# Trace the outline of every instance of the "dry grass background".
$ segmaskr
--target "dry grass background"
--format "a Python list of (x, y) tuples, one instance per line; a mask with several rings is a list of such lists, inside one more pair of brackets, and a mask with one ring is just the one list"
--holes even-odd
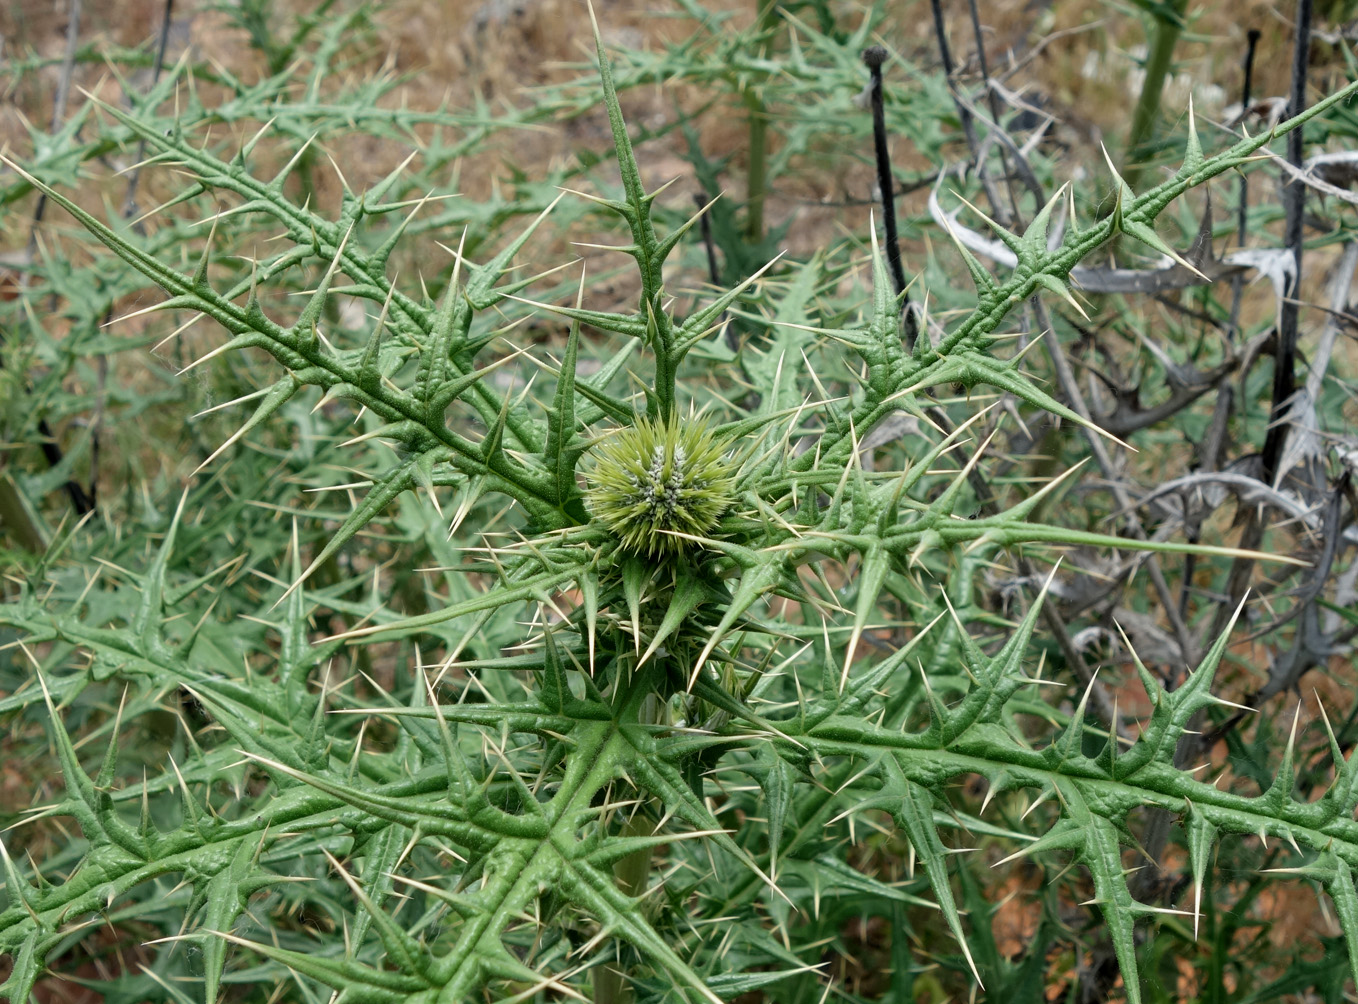
[[(532, 102), (534, 88), (588, 74), (588, 19), (583, 0), (393, 0), (374, 5), (375, 34), (342, 55), (346, 75), (393, 73), (405, 80), (389, 99), (416, 108), (469, 107), (478, 95), (495, 109)], [(1116, 149), (1126, 131), (1141, 76), (1134, 57), (1146, 51), (1141, 20), (1099, 0), (993, 0), (980, 6), (992, 74), (1019, 67), (1007, 85), (1056, 114), (1055, 135), (1068, 152), (1057, 178), (1102, 179), (1101, 142)], [(1262, 31), (1255, 68), (1255, 95), (1285, 95), (1292, 34), (1287, 14), (1265, 0), (1193, 5), (1162, 107), (1185, 109), (1190, 92), (1200, 115), (1218, 120), (1239, 91), (1246, 31)], [(862, 232), (873, 204), (874, 174), (865, 151), (857, 156), (831, 156), (801, 163), (775, 181), (765, 207), (769, 226), (791, 221), (785, 244), (792, 255), (811, 253), (849, 232)], [(19, 0), (0, 7), (0, 60), (35, 54), (49, 60), (41, 70), (14, 80), (0, 99), (0, 150), (21, 161), (30, 145), (28, 124), (50, 124), (73, 0)], [(457, 166), (456, 190), (469, 200), (483, 198), (517, 169), (532, 179), (582, 149), (607, 148), (606, 117), (599, 108), (548, 127), (500, 132)], [(268, 72), (264, 58), (217, 5), (192, 0), (173, 5), (168, 59), (190, 49), (206, 62), (224, 65), (249, 82)], [(164, 18), (165, 0), (100, 0), (79, 5), (80, 43), (98, 48), (150, 46)], [(633, 48), (657, 48), (689, 36), (694, 23), (667, 4), (600, 0), (596, 6), (606, 42)], [(935, 73), (938, 61), (928, 4), (922, 0), (887, 0), (879, 40), (923, 73)], [(384, 175), (409, 154), (409, 147), (358, 134), (321, 144), (357, 191)], [(679, 84), (624, 95), (629, 120), (641, 127), (661, 125), (680, 107), (691, 110), (712, 96)], [(676, 194), (699, 190), (676, 133), (645, 144), (640, 164), (649, 185), (677, 179)], [(732, 179), (744, 177), (744, 114), (723, 114), (720, 105), (700, 121), (702, 149), (709, 156), (729, 156)], [(608, 253), (582, 246), (610, 235), (561, 229), (535, 247), (542, 268), (580, 257), (595, 276), (618, 264)], [(27, 253), (32, 201), (0, 209), (0, 266)], [(944, 3), (954, 54), (966, 76), (978, 67), (965, 2)], [(109, 69), (91, 61), (77, 66), (67, 113), (79, 105), (81, 87), (115, 103), (122, 95)], [(404, 270), (443, 257), (435, 242), (455, 243), (456, 234), (426, 234), (407, 243)], [(141, 205), (152, 206), (173, 196), (176, 177), (166, 170), (142, 177)], [(338, 206), (342, 186), (334, 171), (317, 171), (315, 199), (323, 209)], [(121, 182), (109, 170), (102, 190), (95, 183), (76, 194), (92, 203), (119, 201)], [(893, 162), (901, 172), (930, 168), (902, 139), (892, 149)], [(923, 215), (928, 189), (919, 189), (897, 202), (901, 216)], [(904, 243), (906, 265), (921, 264), (931, 249), (925, 241)], [(70, 222), (55, 213), (39, 234), (57, 242)], [(628, 302), (635, 291), (624, 278), (601, 309)], [(861, 4), (839, 4), (843, 24), (855, 24), (866, 12)], [(281, 17), (308, 12), (312, 4), (285, 0), (275, 6)], [(677, 278), (680, 286), (699, 286), (705, 277), (697, 270)], [(1336, 62), (1323, 40), (1315, 46), (1317, 64)], [(1260, 295), (1244, 315), (1273, 309)], [(753, 4), (736, 12), (736, 25), (755, 16)], [(770, 132), (771, 155), (777, 149), (777, 128)], [(129, 154), (110, 165), (128, 167)], [(241, 142), (254, 129), (239, 128)]]
[[(398, 95), (412, 107), (468, 106), (476, 94), (491, 103), (523, 104), (534, 86), (574, 78), (588, 57), (588, 21), (583, 0), (394, 0), (376, 5), (377, 42), (348, 55), (350, 74), (392, 71), (408, 78)], [(1012, 82), (1046, 103), (1062, 123), (1060, 136), (1070, 147), (1070, 168), (1099, 172), (1098, 144), (1107, 136), (1113, 147), (1125, 133), (1140, 74), (1133, 57), (1146, 49), (1141, 21), (1097, 0), (995, 0), (980, 5), (990, 66), (997, 75), (1040, 48)], [(1255, 71), (1256, 95), (1285, 95), (1292, 34), (1288, 15), (1267, 1), (1195, 4), (1164, 99), (1165, 109), (1184, 109), (1190, 90), (1201, 115), (1218, 117), (1239, 91), (1245, 32), (1252, 27), (1262, 31)], [(16, 83), (0, 101), (0, 146), (21, 158), (28, 142), (25, 120), (46, 124), (51, 118), (72, 0), (18, 0), (0, 8), (0, 54), (7, 58), (33, 51), (53, 62)], [(860, 225), (868, 206), (820, 208), (819, 204), (870, 199), (871, 173), (864, 164), (845, 174), (834, 165), (816, 165), (805, 176), (781, 180), (769, 202), (771, 222), (797, 217), (789, 237), (794, 251), (821, 246), (827, 228)], [(458, 189), (473, 200), (507, 177), (509, 161), (530, 176), (584, 145), (606, 141), (605, 121), (598, 111), (552, 128), (503, 136), (462, 165)], [(190, 45), (201, 58), (228, 66), (246, 79), (267, 72), (263, 59), (220, 10), (199, 1), (174, 4), (170, 56)], [(166, 5), (155, 0), (101, 0), (80, 6), (81, 43), (130, 47), (144, 44), (157, 33)], [(656, 47), (687, 37), (693, 22), (663, 5), (601, 0), (596, 6), (606, 41), (635, 48)], [(935, 69), (937, 57), (928, 5), (920, 0), (888, 0), (880, 40), (926, 73)], [(355, 189), (389, 171), (409, 151), (367, 140), (333, 151)], [(627, 95), (627, 108), (637, 125), (656, 125), (672, 114), (675, 101), (692, 107), (701, 96), (678, 87)], [(738, 116), (709, 115), (701, 139), (708, 153), (733, 153), (739, 171), (745, 130)], [(976, 62), (965, 2), (945, 3), (954, 53), (972, 71)], [(660, 179), (688, 174), (680, 149), (650, 144), (642, 168)], [(95, 64), (77, 68), (76, 85), (114, 96), (109, 73)], [(2, 247), (11, 249), (27, 240), (21, 209), (7, 219)], [(321, 199), (338, 200), (337, 178), (321, 178)], [(842, 4), (844, 22), (853, 23), (865, 13), (860, 5)], [(908, 170), (912, 152), (899, 142), (893, 160)], [(925, 192), (909, 197), (902, 211), (922, 211)], [(280, 10), (305, 13), (308, 3), (279, 3)], [(1317, 46), (1317, 62), (1329, 62), (1323, 42)]]

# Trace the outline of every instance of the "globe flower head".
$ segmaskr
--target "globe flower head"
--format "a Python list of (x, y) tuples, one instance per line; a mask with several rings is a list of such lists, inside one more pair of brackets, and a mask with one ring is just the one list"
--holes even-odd
[(712, 531), (730, 504), (734, 481), (734, 470), (703, 420), (674, 418), (662, 423), (639, 418), (634, 427), (623, 429), (596, 448), (597, 462), (589, 477), (587, 499), (591, 513), (617, 537), (628, 551), (653, 559), (679, 554), (694, 542), (678, 534), (705, 536)]

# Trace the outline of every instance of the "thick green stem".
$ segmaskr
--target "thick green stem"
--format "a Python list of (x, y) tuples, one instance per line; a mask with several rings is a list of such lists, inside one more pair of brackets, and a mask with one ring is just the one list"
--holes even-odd
[[(630, 897), (638, 897), (645, 890), (651, 867), (653, 848), (647, 847), (632, 852), (615, 863), (614, 874), (621, 892)], [(594, 982), (594, 1004), (629, 1004), (633, 999), (630, 981), (620, 968), (600, 967)], [(637, 837), (650, 837), (656, 832), (656, 827), (644, 811), (644, 806), (638, 806), (624, 824), (617, 838), (624, 840)], [(651, 693), (641, 699), (637, 712), (637, 720), (646, 724), (658, 724), (665, 716), (664, 706), (658, 695)]]
[(1145, 76), (1139, 98), (1135, 108), (1124, 161), (1123, 177), (1135, 192), (1141, 171), (1141, 166), (1147, 152), (1145, 148), (1152, 136), (1156, 118), (1159, 112), (1165, 79), (1170, 68), (1174, 51), (1181, 33), (1187, 0), (1171, 0), (1170, 7), (1174, 16), (1156, 15), (1145, 68)]
[(764, 233), (764, 203), (766, 194), (767, 176), (766, 148), (767, 114), (761, 94), (752, 88), (746, 91), (744, 96), (749, 116), (746, 237), (749, 242), (756, 243), (762, 240)]
[(17, 486), (7, 472), (0, 472), (0, 527), (4, 527), (19, 545), (31, 553), (40, 554), (46, 550), (47, 544), (45, 535), (35, 514)]
[[(747, 86), (742, 93), (748, 111), (748, 144), (746, 239), (753, 245), (762, 241), (764, 234), (764, 204), (767, 191), (767, 137), (768, 115), (761, 90)], [(769, 0), (758, 5), (757, 32), (761, 39), (768, 40), (777, 26), (779, 18), (777, 0)]]
[[(651, 848), (644, 848), (628, 855), (615, 864), (614, 873), (620, 888), (626, 895), (636, 897), (644, 891), (650, 871), (653, 852)], [(633, 999), (630, 982), (620, 969), (601, 967), (594, 984), (594, 1004), (626, 1004)], [(640, 836), (650, 836), (654, 831), (652, 822), (642, 812), (635, 812), (623, 827), (619, 835), (623, 839)]]

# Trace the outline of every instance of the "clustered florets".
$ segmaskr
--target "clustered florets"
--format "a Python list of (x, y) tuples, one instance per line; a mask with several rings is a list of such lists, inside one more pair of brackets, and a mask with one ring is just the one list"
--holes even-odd
[(590, 511), (634, 553), (653, 558), (675, 554), (694, 543), (680, 534), (703, 537), (711, 532), (731, 502), (733, 471), (719, 444), (701, 420), (672, 418), (662, 424), (645, 419), (607, 439), (597, 450), (597, 464), (590, 474), (587, 495)]

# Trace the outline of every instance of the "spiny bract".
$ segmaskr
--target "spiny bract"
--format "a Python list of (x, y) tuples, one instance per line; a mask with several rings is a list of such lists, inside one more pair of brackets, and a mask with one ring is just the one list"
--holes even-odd
[(693, 543), (688, 537), (708, 535), (731, 503), (733, 467), (704, 421), (672, 417), (665, 423), (639, 418), (633, 427), (622, 429), (599, 446), (587, 496), (591, 513), (619, 538), (626, 550), (651, 558), (677, 554)]

